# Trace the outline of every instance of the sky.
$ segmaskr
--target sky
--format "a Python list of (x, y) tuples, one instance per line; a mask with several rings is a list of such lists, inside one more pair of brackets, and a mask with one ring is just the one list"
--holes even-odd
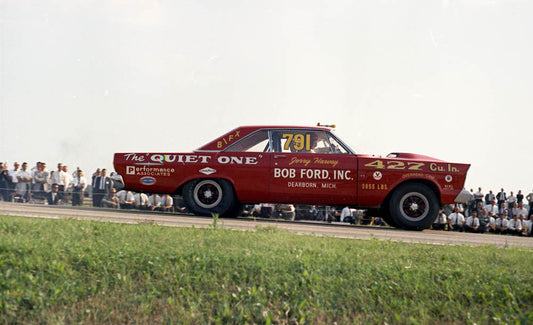
[(530, 192), (533, 188), (533, 154), (532, 150), (533, 98), (533, 0), (340, 0), (336, 1), (302, 0), (223, 0), (101, 0), (0, 0), (0, 160), (10, 163), (27, 161), (32, 167), (37, 161), (45, 161), (51, 169), (59, 162), (83, 169), (90, 175), (97, 167), (112, 169), (113, 152), (189, 152), (240, 125), (314, 125), (318, 122), (335, 124), (338, 135), (359, 153), (385, 155), (391, 152), (415, 152), (445, 160), (472, 164), (465, 184), (467, 188)]

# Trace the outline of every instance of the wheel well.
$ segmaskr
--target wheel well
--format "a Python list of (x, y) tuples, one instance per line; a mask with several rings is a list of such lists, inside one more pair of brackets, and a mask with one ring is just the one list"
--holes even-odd
[(399, 187), (406, 184), (421, 184), (425, 185), (432, 190), (435, 194), (438, 200), (439, 204), (440, 207), (441, 203), (441, 197), (440, 192), (437, 186), (432, 182), (428, 180), (422, 179), (411, 179), (404, 182), (397, 184), (388, 194), (384, 200), (381, 207), (384, 208), (388, 208), (388, 205), (390, 201), (390, 199), (392, 195), (397, 189)]

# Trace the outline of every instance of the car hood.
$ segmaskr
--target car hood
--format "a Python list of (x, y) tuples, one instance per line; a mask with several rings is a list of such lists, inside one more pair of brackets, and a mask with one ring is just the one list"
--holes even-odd
[[(397, 152), (393, 152), (388, 154), (388, 155), (384, 157), (380, 157), (380, 158), (401, 159), (406, 159), (419, 160), (428, 161), (443, 162), (443, 160), (432, 157), (425, 155), (417, 154), (413, 153)], [(372, 155), (362, 154), (364, 155), (359, 154), (358, 157), (371, 158), (375, 158), (379, 156)]]

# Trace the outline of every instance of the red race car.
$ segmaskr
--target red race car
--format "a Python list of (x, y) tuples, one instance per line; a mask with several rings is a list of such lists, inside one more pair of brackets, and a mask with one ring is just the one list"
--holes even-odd
[(332, 127), (268, 126), (241, 126), (190, 153), (115, 153), (114, 158), (114, 168), (123, 178), (125, 187), (133, 191), (176, 194), (182, 195), (190, 210), (201, 215), (216, 213), (222, 216), (238, 216), (243, 204), (260, 203), (291, 203), (345, 206), (368, 209), (370, 214), (383, 217), (390, 225), (407, 229), (424, 229), (429, 227), (435, 219), (441, 205), (468, 201), (470, 193), (462, 190), (470, 164), (451, 163), (426, 156), (409, 153), (392, 153), (385, 157), (357, 154), (332, 132)]

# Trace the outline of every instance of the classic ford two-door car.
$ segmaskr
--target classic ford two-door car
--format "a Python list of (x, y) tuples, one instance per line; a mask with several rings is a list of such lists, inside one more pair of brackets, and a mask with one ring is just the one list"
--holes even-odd
[(222, 216), (237, 216), (243, 204), (260, 203), (288, 203), (347, 206), (370, 210), (369, 214), (381, 216), (392, 226), (410, 229), (427, 229), (435, 219), (442, 205), (466, 201), (471, 196), (463, 188), (469, 164), (452, 163), (421, 155), (409, 153), (392, 153), (385, 157), (358, 154), (334, 134), (332, 127), (266, 126), (241, 126), (189, 153), (115, 153), (114, 158), (114, 169), (123, 177), (126, 188), (135, 191), (144, 192), (180, 194), (192, 212), (202, 215), (218, 214)]

